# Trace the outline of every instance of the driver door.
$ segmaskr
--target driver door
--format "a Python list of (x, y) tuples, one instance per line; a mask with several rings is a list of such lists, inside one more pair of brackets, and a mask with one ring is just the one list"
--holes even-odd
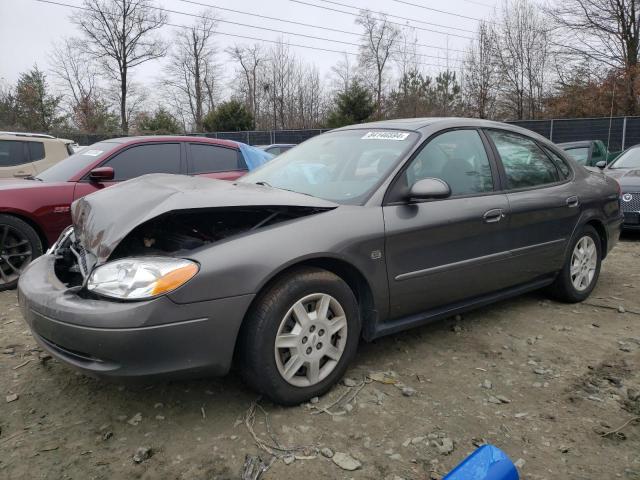
[[(508, 262), (509, 254), (508, 223), (509, 207), (506, 195), (498, 191), (497, 168), (482, 134), (474, 129), (457, 129), (442, 133), (427, 142), (392, 186), (387, 202), (383, 208), (386, 234), (387, 273), (390, 292), (390, 315), (393, 319), (438, 308), (500, 289), (508, 285)], [(424, 178), (441, 178), (451, 187), (451, 196), (445, 199), (410, 202), (406, 196), (413, 183)]]
[(87, 177), (76, 184), (74, 199), (80, 198), (101, 189), (112, 185), (116, 183), (138, 177), (142, 175), (154, 173), (163, 173), (178, 174), (185, 173), (183, 146), (178, 142), (170, 143), (150, 143), (132, 146), (116, 153), (99, 166), (104, 167), (112, 167), (114, 171), (114, 180), (107, 182), (91, 182)]

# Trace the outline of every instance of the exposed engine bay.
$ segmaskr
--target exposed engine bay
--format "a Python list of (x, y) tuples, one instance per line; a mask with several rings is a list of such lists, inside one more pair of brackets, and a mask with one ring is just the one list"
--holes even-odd
[[(109, 258), (111, 260), (136, 256), (163, 255), (184, 255), (191, 251), (236, 235), (325, 211), (327, 208), (292, 206), (259, 206), (255, 207), (232, 207), (171, 211), (150, 220), (133, 229), (117, 246)], [(86, 251), (71, 231), (66, 238), (62, 237), (54, 252), (56, 256), (55, 271), (59, 280), (69, 287), (82, 285), (96, 263), (96, 259)]]

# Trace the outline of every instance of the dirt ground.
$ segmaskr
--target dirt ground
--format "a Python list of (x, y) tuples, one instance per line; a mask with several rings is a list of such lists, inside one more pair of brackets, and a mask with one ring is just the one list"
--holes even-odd
[[(257, 397), (232, 374), (222, 379), (167, 383), (144, 387), (114, 385), (87, 378), (53, 360), (44, 361), (19, 313), (15, 292), (0, 293), (0, 479), (157, 479), (240, 479), (246, 455), (259, 455), (268, 464), (272, 456), (258, 446), (250, 430), (264, 447), (282, 446), (263, 479), (303, 478), (406, 479), (440, 478), (479, 445), (487, 441), (505, 450), (518, 465), (523, 479), (640, 479), (640, 422), (624, 423), (640, 415), (640, 235), (627, 235), (605, 262), (597, 289), (587, 303), (576, 305), (558, 304), (536, 293), (477, 310), (464, 316), (364, 344), (345, 381), (316, 403), (285, 409), (260, 400), (253, 425), (244, 419)], [(346, 471), (320, 452), (325, 448), (348, 455), (362, 464), (358, 470)], [(151, 448), (135, 463), (133, 456), (140, 447)], [(320, 409), (340, 401), (326, 411)]]

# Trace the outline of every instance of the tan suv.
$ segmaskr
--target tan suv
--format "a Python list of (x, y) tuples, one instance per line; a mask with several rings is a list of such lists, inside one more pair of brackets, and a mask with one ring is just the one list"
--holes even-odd
[(56, 138), (48, 135), (24, 133), (0, 132), (0, 178), (23, 177), (34, 176), (72, 154), (74, 141)]

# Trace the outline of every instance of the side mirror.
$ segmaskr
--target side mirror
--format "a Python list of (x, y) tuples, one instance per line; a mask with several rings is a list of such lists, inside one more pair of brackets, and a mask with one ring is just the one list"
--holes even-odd
[(436, 178), (427, 178), (416, 181), (409, 190), (409, 194), (408, 196), (410, 200), (421, 200), (443, 198), (448, 198), (451, 194), (451, 190), (449, 185), (443, 180)]
[(595, 166), (599, 168), (599, 169), (603, 169), (607, 166), (607, 162), (603, 160), (599, 161), (598, 161)]
[(106, 181), (114, 180), (114, 169), (111, 167), (99, 167), (90, 171), (89, 176), (90, 181), (98, 183)]

